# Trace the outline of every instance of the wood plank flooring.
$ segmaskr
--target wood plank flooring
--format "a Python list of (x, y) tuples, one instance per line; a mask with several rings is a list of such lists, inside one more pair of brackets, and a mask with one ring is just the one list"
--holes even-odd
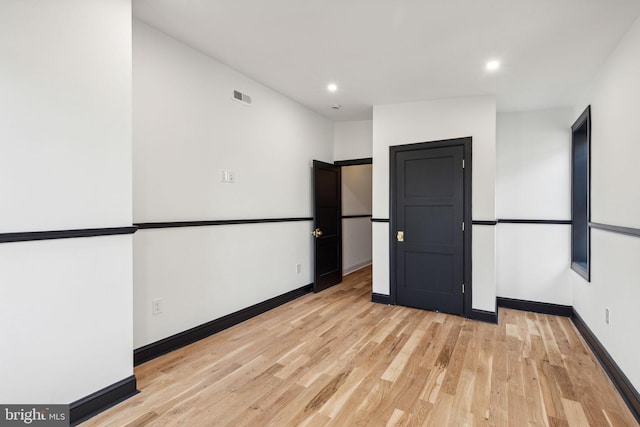
[(569, 319), (565, 318), (501, 309), (499, 326), (464, 319), (460, 317), (402, 307), (371, 303), (371, 269), (367, 268), (347, 276), (342, 284), (318, 294), (310, 294), (220, 333), (137, 367), (135, 371), (141, 393), (82, 424), (86, 426), (329, 426), (552, 426), (638, 426), (633, 416)]

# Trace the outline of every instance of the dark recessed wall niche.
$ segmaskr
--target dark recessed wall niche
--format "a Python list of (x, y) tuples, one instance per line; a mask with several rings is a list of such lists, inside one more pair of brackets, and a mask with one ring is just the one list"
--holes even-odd
[(590, 146), (591, 128), (590, 105), (581, 115), (572, 126), (572, 195), (571, 199), (572, 207), (571, 236), (571, 268), (579, 274), (586, 280), (590, 282), (590, 230), (589, 226), (590, 216)]

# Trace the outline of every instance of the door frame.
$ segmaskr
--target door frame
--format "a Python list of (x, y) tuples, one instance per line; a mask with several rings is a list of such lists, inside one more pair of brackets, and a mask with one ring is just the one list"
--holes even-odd
[(393, 304), (397, 305), (396, 260), (396, 246), (395, 235), (397, 226), (396, 209), (397, 200), (396, 187), (396, 162), (397, 154), (401, 152), (445, 147), (462, 146), (464, 163), (463, 180), (463, 216), (466, 230), (463, 234), (463, 280), (464, 285), (463, 306), (463, 317), (471, 317), (472, 313), (472, 137), (463, 137), (450, 139), (393, 146), (389, 146), (389, 216), (390, 220), (389, 231), (389, 284), (390, 298)]

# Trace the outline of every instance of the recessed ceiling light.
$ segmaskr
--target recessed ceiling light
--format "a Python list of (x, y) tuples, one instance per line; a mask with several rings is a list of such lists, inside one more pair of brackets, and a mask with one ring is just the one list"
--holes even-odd
[(490, 71), (494, 71), (500, 68), (500, 61), (496, 60), (491, 60), (486, 63), (486, 69)]
[(329, 108), (331, 108), (335, 110), (339, 110), (341, 107), (341, 105), (337, 104), (333, 104), (329, 106), (331, 107)]
[(327, 90), (331, 92), (333, 92), (337, 91), (338, 88), (336, 84), (335, 83), (331, 83), (327, 85)]

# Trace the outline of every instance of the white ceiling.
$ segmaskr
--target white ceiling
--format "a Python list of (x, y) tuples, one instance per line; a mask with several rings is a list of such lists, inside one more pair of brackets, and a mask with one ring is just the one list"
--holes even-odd
[[(640, 0), (268, 0), (133, 0), (133, 9), (135, 17), (333, 120), (371, 119), (373, 105), (418, 101), (448, 97), (496, 94), (499, 111), (535, 109), (571, 106), (640, 13)], [(491, 58), (501, 59), (503, 65), (497, 73), (489, 74), (483, 66)], [(336, 82), (340, 89), (334, 94), (325, 89), (329, 82)], [(342, 104), (341, 110), (332, 110), (329, 104)]]

